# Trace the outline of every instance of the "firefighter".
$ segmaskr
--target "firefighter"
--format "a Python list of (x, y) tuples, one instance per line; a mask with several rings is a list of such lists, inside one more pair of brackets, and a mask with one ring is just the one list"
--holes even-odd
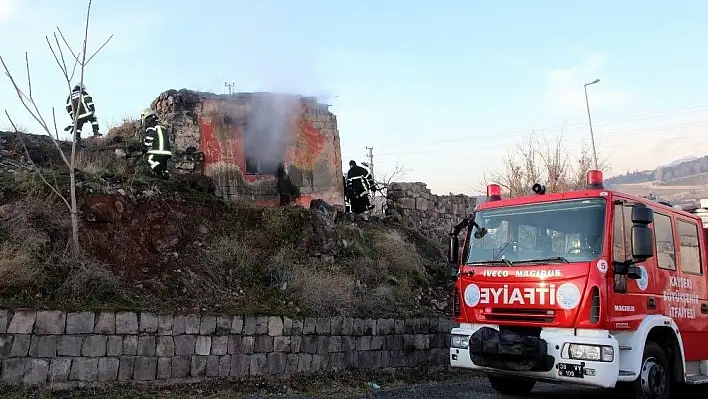
[(161, 125), (158, 118), (152, 109), (148, 108), (141, 113), (141, 119), (145, 133), (142, 152), (147, 155), (147, 161), (154, 175), (165, 179), (169, 178), (168, 160), (172, 158), (170, 141), (165, 127)]
[(90, 122), (92, 127), (94, 137), (100, 137), (98, 120), (95, 115), (95, 106), (91, 95), (87, 93), (84, 84), (77, 84), (73, 89), (66, 102), (66, 110), (73, 122), (63, 130), (68, 131), (72, 130), (74, 126), (75, 111), (78, 110), (78, 117), (76, 121), (76, 127), (74, 137), (75, 141), (81, 141), (81, 131), (83, 126), (86, 122)]
[(294, 201), (300, 196), (300, 192), (298, 187), (293, 184), (288, 175), (284, 165), (281, 161), (278, 166), (275, 176), (276, 176), (277, 188), (279, 194), (280, 200), (280, 206), (285, 206), (290, 205)]
[(371, 191), (375, 191), (376, 189), (373, 177), (368, 170), (356, 164), (352, 159), (349, 163), (350, 168), (346, 178), (347, 190), (350, 196), (349, 198), (351, 205), (352, 212), (356, 214), (361, 214), (369, 210), (371, 210), (375, 207), (371, 204), (370, 197)]

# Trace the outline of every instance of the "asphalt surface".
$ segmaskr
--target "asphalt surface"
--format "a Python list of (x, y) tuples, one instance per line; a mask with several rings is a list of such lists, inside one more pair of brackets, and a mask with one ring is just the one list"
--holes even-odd
[[(451, 399), (455, 398), (462, 399), (472, 398), (477, 399), (511, 398), (497, 393), (485, 379), (475, 379), (467, 382), (445, 382), (429, 384), (386, 392), (376, 392), (369, 395), (364, 398), (389, 399)], [(614, 395), (613, 391), (581, 388), (573, 386), (538, 383), (530, 394), (524, 398), (569, 398), (582, 399), (609, 398), (608, 393)]]
[[(480, 399), (522, 398), (502, 395), (496, 392), (485, 379), (475, 379), (470, 381), (460, 382), (446, 382), (434, 383), (391, 391), (381, 391), (370, 394), (361, 398), (382, 399)], [(568, 385), (537, 383), (531, 393), (523, 398), (551, 398), (562, 399), (571, 398), (575, 399), (626, 398), (626, 394), (622, 395), (615, 390), (586, 388)], [(708, 397), (708, 387), (689, 387), (682, 391), (686, 397)]]
[[(612, 389), (597, 389), (581, 387), (570, 385), (562, 385), (538, 383), (529, 395), (518, 397), (507, 396), (497, 393), (485, 379), (479, 378), (474, 378), (468, 381), (441, 382), (425, 384), (391, 390), (385, 390), (375, 391), (358, 398), (365, 399), (507, 399), (514, 398), (589, 399), (621, 399), (626, 399), (628, 397)], [(708, 397), (708, 387), (690, 387), (682, 390), (682, 396), (691, 397)], [(318, 399), (315, 397), (304, 397), (300, 396), (287, 399)]]

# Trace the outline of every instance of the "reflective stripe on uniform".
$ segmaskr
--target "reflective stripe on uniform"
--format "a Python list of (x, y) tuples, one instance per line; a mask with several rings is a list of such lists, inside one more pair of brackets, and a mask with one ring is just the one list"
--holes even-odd
[(146, 153), (148, 154), (157, 155), (168, 155), (172, 156), (173, 155), (171, 151), (161, 150), (150, 150)]
[[(86, 112), (83, 113), (78, 116), (79, 119), (85, 118), (93, 114), (94, 113), (90, 110), (85, 101), (86, 96), (79, 92), (72, 92), (71, 99), (72, 100), (79, 99), (78, 103), (77, 108), (83, 108)], [(72, 105), (72, 110), (73, 108), (73, 101), (68, 102)], [(90, 103), (93, 104), (93, 102)]]
[(156, 131), (158, 138), (158, 147), (159, 149), (163, 149), (164, 147), (164, 139), (162, 129), (158, 124)]
[(154, 160), (152, 155), (150, 155), (147, 160), (149, 165), (150, 165), (150, 168), (153, 169), (159, 165), (161, 163), (159, 162)]
[(367, 173), (367, 176), (357, 176), (349, 178), (347, 180), (352, 181), (356, 179), (361, 180), (362, 180), (362, 184), (364, 187), (364, 191), (358, 194), (355, 193), (356, 197), (354, 198), (361, 198), (365, 196), (370, 195), (370, 189), (368, 179), (367, 180), (368, 175)]

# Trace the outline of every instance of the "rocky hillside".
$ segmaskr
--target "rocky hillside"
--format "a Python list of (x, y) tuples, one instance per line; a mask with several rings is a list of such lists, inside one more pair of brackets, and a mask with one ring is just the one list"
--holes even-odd
[(672, 203), (690, 207), (694, 205), (702, 198), (708, 198), (708, 156), (698, 158), (692, 157), (685, 157), (652, 170), (637, 171), (606, 179), (605, 185), (609, 188), (641, 196), (651, 195), (664, 201), (668, 201)]
[[(368, 315), (436, 313), (446, 308), (451, 290), (444, 255), (440, 247), (400, 222), (377, 217), (368, 222), (354, 222), (348, 215), (334, 208), (316, 210), (299, 207), (264, 208), (248, 203), (225, 202), (211, 195), (213, 184), (201, 174), (179, 175), (166, 182), (147, 177), (136, 139), (113, 132), (105, 139), (88, 139), (78, 154), (78, 199), (80, 207), (80, 238), (83, 250), (80, 257), (69, 252), (70, 222), (68, 208), (46, 183), (52, 184), (68, 198), (68, 173), (49, 137), (0, 132), (0, 307), (124, 308), (219, 311), (250, 313), (327, 315), (335, 314)], [(27, 146), (30, 162), (21, 143)], [(37, 164), (41, 176), (31, 166)]]
[(629, 184), (644, 183), (656, 181), (663, 185), (708, 184), (708, 156), (697, 158), (693, 157), (687, 158), (683, 158), (652, 170), (636, 171), (606, 179), (607, 186), (614, 186), (624, 184)]

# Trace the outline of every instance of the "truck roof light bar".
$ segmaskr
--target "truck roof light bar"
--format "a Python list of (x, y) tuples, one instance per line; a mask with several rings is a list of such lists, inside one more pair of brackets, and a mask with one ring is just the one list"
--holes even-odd
[(587, 189), (604, 189), (603, 182), (603, 176), (602, 171), (596, 170), (589, 170), (586, 175), (586, 181)]
[(497, 184), (489, 184), (486, 189), (487, 193), (487, 201), (492, 201), (501, 200), (501, 186)]

